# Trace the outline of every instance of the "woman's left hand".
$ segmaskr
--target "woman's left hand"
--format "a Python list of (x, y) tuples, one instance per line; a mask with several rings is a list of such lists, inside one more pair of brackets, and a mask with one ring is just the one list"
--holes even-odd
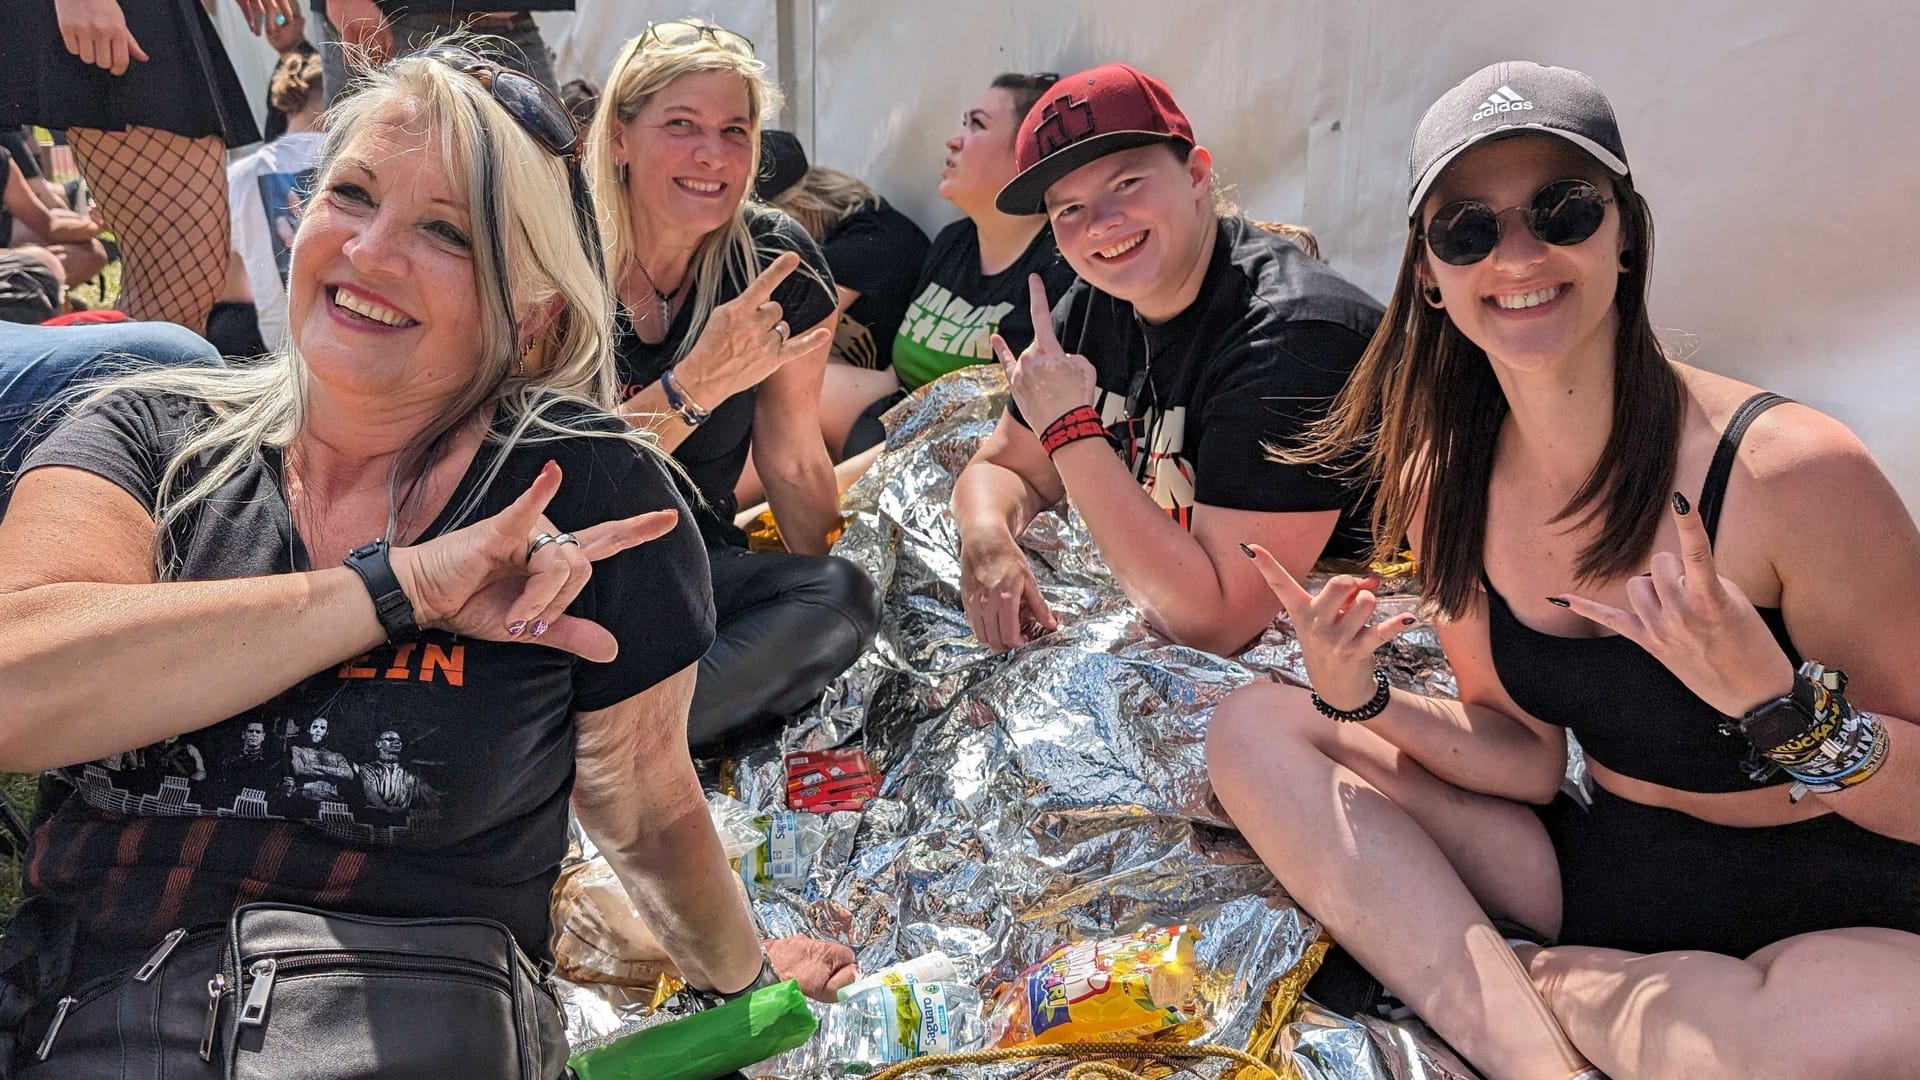
[(1658, 551), (1651, 560), (1651, 571), (1627, 582), (1630, 610), (1622, 610), (1572, 593), (1552, 599), (1635, 642), (1662, 663), (1694, 693), (1724, 715), (1737, 717), (1792, 690), (1794, 667), (1739, 585), (1717, 573), (1711, 546), (1703, 524), (1681, 494), (1674, 493), (1674, 518), (1680, 540), (1680, 555)]
[(783, 978), (796, 980), (803, 993), (816, 1001), (833, 1002), (836, 998), (836, 991), (854, 981), (858, 975), (855, 955), (847, 946), (836, 942), (798, 936), (765, 942), (766, 954), (776, 973)]

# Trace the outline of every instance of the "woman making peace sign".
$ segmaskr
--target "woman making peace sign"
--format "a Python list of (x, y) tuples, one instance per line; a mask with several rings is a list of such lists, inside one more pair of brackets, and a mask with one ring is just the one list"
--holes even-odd
[[(1490, 1077), (1562, 1080), (1597, 1066), (1611, 1077), (1910, 1076), (1920, 1045), (1920, 805), (1912, 797), (1920, 772), (1920, 683), (1911, 672), (1920, 637), (1907, 613), (1920, 606), (1920, 534), (1866, 450), (1834, 419), (1665, 357), (1646, 317), (1652, 218), (1630, 181), (1611, 107), (1589, 78), (1568, 70), (1509, 62), (1479, 71), (1430, 108), (1414, 140), (1407, 254), (1383, 328), (1305, 459), (1331, 460), (1356, 447), (1383, 486), (1374, 536), (1382, 553), (1410, 536), (1460, 693), (1457, 703), (1389, 689), (1371, 654), (1414, 620), (1369, 625), (1377, 582), (1338, 577), (1312, 596), (1264, 552), (1249, 548), (1297, 629), (1314, 692), (1266, 683), (1237, 692), (1215, 712), (1208, 742), (1213, 781), (1224, 805), (1284, 885), (1351, 953)], [(1595, 785), (1589, 810), (1558, 802), (1541, 818), (1526, 804), (1552, 801), (1565, 771), (1567, 729), (1579, 737)], [(1508, 946), (1489, 917), (1502, 917), (1559, 947)]]

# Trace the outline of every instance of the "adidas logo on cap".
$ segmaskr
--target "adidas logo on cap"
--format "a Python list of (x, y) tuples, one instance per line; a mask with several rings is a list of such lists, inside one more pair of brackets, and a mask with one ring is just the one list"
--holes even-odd
[(1479, 121), (1501, 113), (1524, 110), (1531, 110), (1535, 107), (1532, 102), (1523, 98), (1507, 85), (1503, 85), (1488, 97), (1471, 117), (1472, 121)]

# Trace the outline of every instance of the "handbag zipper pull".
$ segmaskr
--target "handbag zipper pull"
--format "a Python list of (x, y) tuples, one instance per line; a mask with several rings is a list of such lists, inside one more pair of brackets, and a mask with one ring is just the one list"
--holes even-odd
[(169, 932), (132, 977), (135, 982), (144, 983), (149, 982), (188, 933), (183, 927)]
[(77, 1000), (72, 996), (65, 996), (60, 999), (49, 1027), (36, 1051), (36, 1059), (43, 1062), (47, 1059), (53, 1048), (58, 1033), (69, 1010)]
[(200, 1047), (200, 1055), (203, 1061), (211, 1062), (214, 1041), (217, 1031), (217, 1024), (221, 1000), (226, 986), (226, 979), (223, 973), (217, 973), (208, 981), (209, 1001), (207, 1020), (203, 1040)]
[(277, 970), (277, 962), (270, 958), (257, 960), (247, 971), (254, 981), (248, 989), (238, 1019), (238, 1024), (242, 1026), (259, 1026), (265, 1024), (266, 1010)]

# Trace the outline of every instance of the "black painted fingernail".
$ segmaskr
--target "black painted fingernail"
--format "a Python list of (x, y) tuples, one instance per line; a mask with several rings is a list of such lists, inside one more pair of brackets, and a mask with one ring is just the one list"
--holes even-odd
[(1550, 596), (1545, 598), (1549, 603), (1562, 608), (1570, 608), (1570, 602), (1564, 598), (1558, 597)]
[(1243, 554), (1250, 559), (1256, 558), (1256, 553), (1247, 543), (1241, 542), (1238, 545)]
[(1682, 516), (1689, 514), (1691, 508), (1689, 502), (1683, 494), (1677, 491), (1672, 496), (1673, 505), (1676, 513)]
[(1415, 624), (1418, 620), (1416, 616), (1412, 615), (1407, 615), (1402, 617), (1401, 621), (1404, 625), (1411, 626)]

